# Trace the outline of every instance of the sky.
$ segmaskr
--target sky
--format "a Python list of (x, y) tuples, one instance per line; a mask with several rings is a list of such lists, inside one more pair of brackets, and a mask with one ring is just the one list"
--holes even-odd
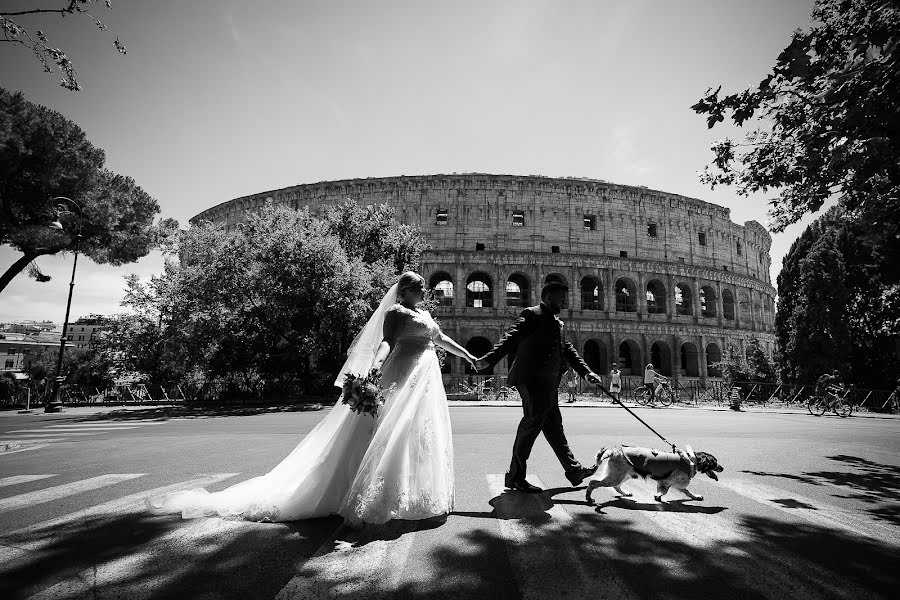
[[(189, 218), (220, 202), (262, 191), (332, 179), (466, 172), (594, 178), (685, 195), (729, 207), (733, 222), (766, 221), (766, 197), (738, 197), (734, 189), (703, 186), (696, 175), (711, 159), (710, 143), (742, 132), (722, 126), (707, 131), (705, 119), (689, 109), (710, 86), (733, 92), (761, 81), (796, 28), (809, 27), (810, 0), (552, 1), (348, 1), (116, 0), (109, 11), (101, 3), (92, 10), (127, 47), (127, 55), (117, 53), (111, 38), (83, 17), (23, 16), (19, 24), (39, 28), (74, 61), (84, 91), (74, 93), (59, 86), (59, 74), (47, 75), (28, 51), (8, 43), (0, 46), (0, 85), (58, 111), (81, 126), (95, 146), (105, 149), (108, 168), (131, 177), (161, 205), (160, 218), (173, 217), (187, 228)], [(52, 281), (41, 284), (21, 273), (0, 295), (0, 322), (25, 319), (63, 321), (73, 255), (67, 253), (36, 260)], [(70, 317), (123, 312), (124, 276), (133, 272), (145, 279), (162, 271), (163, 257), (157, 251), (135, 263), (116, 268), (79, 257)], [(790, 245), (813, 217), (772, 236), (772, 282)], [(0, 269), (4, 270), (20, 256), (10, 247), (0, 247)], [(43, 5), (64, 4), (63, 0), (46, 0)], [(25, 1), (3, 3), (9, 10)]]

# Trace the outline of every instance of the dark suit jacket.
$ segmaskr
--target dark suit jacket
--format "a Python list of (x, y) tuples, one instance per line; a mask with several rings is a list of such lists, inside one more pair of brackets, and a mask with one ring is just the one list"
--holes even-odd
[(591, 371), (570, 342), (563, 338), (563, 322), (544, 304), (542, 304), (524, 309), (519, 318), (505, 333), (498, 343), (483, 357), (493, 366), (508, 354), (514, 357), (510, 368), (507, 383), (512, 386), (526, 378), (553, 378), (558, 383), (569, 363), (583, 378)]

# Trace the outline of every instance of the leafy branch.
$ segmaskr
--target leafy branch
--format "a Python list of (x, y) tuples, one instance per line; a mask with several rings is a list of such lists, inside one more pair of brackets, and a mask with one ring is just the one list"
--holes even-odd
[[(32, 32), (11, 17), (16, 17), (36, 15), (58, 15), (63, 18), (69, 15), (83, 15), (91, 20), (100, 31), (108, 32), (114, 37), (113, 42), (118, 52), (124, 55), (128, 52), (118, 36), (109, 31), (108, 27), (88, 9), (88, 5), (95, 4), (101, 0), (69, 0), (66, 6), (59, 8), (38, 8), (16, 11), (3, 11), (0, 15), (0, 29), (3, 35), (0, 41), (25, 47), (31, 51), (47, 73), (53, 73), (53, 64), (64, 75), (60, 82), (61, 86), (72, 91), (79, 91), (83, 88), (78, 81), (74, 65), (64, 50), (54, 47), (42, 29), (36, 29)], [(107, 9), (111, 9), (111, 0), (103, 0)]]

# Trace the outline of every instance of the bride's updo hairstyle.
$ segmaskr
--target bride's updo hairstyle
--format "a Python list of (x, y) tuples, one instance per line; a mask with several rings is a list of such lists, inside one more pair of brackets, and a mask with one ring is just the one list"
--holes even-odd
[(412, 288), (425, 288), (425, 281), (422, 276), (412, 271), (407, 271), (401, 275), (398, 284), (398, 298), (401, 297), (406, 290)]

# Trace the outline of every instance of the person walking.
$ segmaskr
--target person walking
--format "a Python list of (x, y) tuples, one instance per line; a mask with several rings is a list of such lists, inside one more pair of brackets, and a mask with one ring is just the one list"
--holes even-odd
[(646, 365), (643, 380), (645, 386), (648, 390), (650, 403), (655, 402), (656, 394), (656, 385), (657, 373), (654, 371), (652, 363)]
[(617, 401), (621, 392), (621, 372), (617, 363), (613, 362), (610, 374), (610, 394), (613, 395)]
[(577, 385), (576, 376), (574, 372), (570, 370), (568, 373), (566, 380), (567, 395), (568, 395), (567, 403), (574, 403), (576, 400), (576, 389)]

